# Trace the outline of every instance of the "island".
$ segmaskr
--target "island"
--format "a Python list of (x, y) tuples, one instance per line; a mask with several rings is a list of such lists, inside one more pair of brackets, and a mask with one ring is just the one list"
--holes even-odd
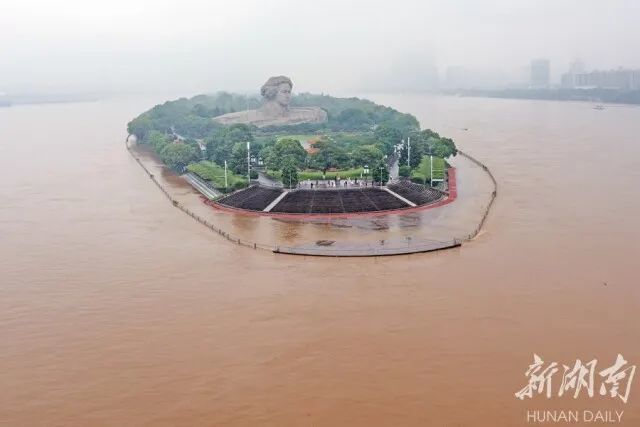
[(169, 168), (184, 176), (197, 189), (205, 195), (212, 206), (272, 214), (362, 214), (428, 206), (452, 200), (449, 193), (450, 175), (447, 159), (457, 154), (455, 142), (429, 129), (422, 129), (414, 116), (360, 98), (343, 98), (305, 93), (292, 95), (293, 84), (288, 76), (275, 76), (267, 79), (260, 89), (260, 96), (245, 96), (223, 92), (180, 99), (155, 106), (128, 123), (128, 130), (142, 144), (152, 149)]

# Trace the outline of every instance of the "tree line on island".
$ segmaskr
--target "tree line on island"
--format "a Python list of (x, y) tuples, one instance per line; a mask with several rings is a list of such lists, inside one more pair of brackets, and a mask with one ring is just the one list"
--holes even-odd
[[(327, 123), (310, 123), (291, 126), (261, 128), (240, 124), (226, 126), (216, 123), (212, 118), (223, 114), (259, 107), (260, 99), (253, 97), (223, 93), (212, 95), (200, 95), (189, 99), (183, 98), (156, 106), (128, 123), (128, 132), (136, 136), (138, 141), (149, 145), (165, 164), (179, 172), (190, 170), (219, 188), (230, 191), (247, 185), (247, 142), (250, 143), (252, 168), (261, 168), (265, 173), (290, 185), (295, 185), (299, 180), (325, 178), (338, 175), (343, 178), (359, 178), (369, 169), (372, 180), (384, 182), (388, 176), (388, 166), (394, 158), (402, 159), (401, 176), (425, 179), (419, 170), (425, 156), (432, 155), (439, 159), (445, 159), (457, 154), (455, 143), (429, 129), (421, 130), (416, 117), (369, 101), (356, 98), (336, 98), (325, 95), (300, 94), (292, 98), (293, 106), (317, 106), (327, 111), (328, 119)], [(227, 188), (221, 178), (225, 161), (228, 169)], [(410, 141), (410, 163), (406, 165), (408, 142)], [(253, 171), (251, 179), (258, 175)]]

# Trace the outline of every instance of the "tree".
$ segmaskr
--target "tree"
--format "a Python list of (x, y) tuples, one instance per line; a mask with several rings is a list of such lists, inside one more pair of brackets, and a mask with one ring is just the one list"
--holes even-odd
[(389, 174), (386, 163), (384, 161), (380, 161), (375, 164), (372, 169), (372, 177), (374, 182), (381, 182), (382, 184), (386, 183), (389, 179)]
[(301, 169), (305, 165), (307, 157), (307, 153), (298, 140), (290, 138), (283, 138), (276, 142), (270, 154), (272, 158), (270, 162), (272, 164), (272, 168), (276, 169), (280, 169), (282, 162), (284, 158), (291, 157), (296, 167)]
[(235, 124), (223, 129), (223, 138), (226, 142), (230, 143), (243, 142), (253, 142), (254, 138), (251, 129), (248, 125), (244, 124)]
[(142, 115), (128, 123), (127, 128), (129, 134), (135, 135), (138, 141), (143, 141), (152, 128), (152, 122), (146, 115)]
[(398, 129), (387, 124), (381, 124), (375, 129), (374, 134), (377, 140), (380, 142), (382, 151), (388, 155), (392, 155), (394, 151), (394, 146), (398, 144), (402, 141), (403, 136), (401, 130)]
[(269, 170), (278, 170), (280, 166), (280, 160), (277, 156), (272, 146), (267, 146), (262, 148), (260, 152), (260, 156), (262, 159), (266, 169)]
[(380, 160), (384, 156), (381, 150), (374, 146), (368, 145), (370, 146), (364, 146), (358, 147), (353, 151), (352, 155), (353, 167), (371, 166)]
[(252, 133), (250, 127), (244, 124), (237, 124), (220, 128), (212, 135), (206, 139), (207, 154), (209, 159), (223, 167), (225, 160), (232, 162), (234, 148), (237, 143), (241, 143), (245, 146), (244, 161), (246, 171), (246, 142), (253, 142), (254, 138)]
[(366, 130), (370, 128), (373, 123), (372, 117), (363, 110), (356, 108), (347, 108), (339, 113), (335, 118), (334, 121), (340, 129), (355, 130)]
[(195, 104), (193, 108), (193, 114), (203, 118), (209, 118), (214, 117), (212, 111), (204, 105), (202, 104)]
[(445, 158), (457, 155), (457, 149), (452, 139), (446, 138), (442, 138), (436, 139), (431, 137), (428, 141), (430, 150), (432, 154), (438, 157)]
[(329, 168), (347, 167), (350, 159), (346, 152), (343, 149), (333, 142), (329, 140), (324, 139), (315, 143), (313, 147), (318, 151), (310, 156), (311, 165), (316, 169), (322, 170), (325, 174)]
[(230, 166), (233, 171), (238, 174), (242, 175), (248, 173), (247, 154), (247, 150), (246, 143), (238, 142), (233, 145), (230, 162)]
[(149, 144), (155, 152), (159, 154), (165, 146), (171, 142), (168, 136), (158, 131), (154, 130), (148, 133), (146, 139)]
[(203, 151), (200, 147), (200, 145), (196, 140), (189, 138), (187, 138), (184, 142), (185, 144), (190, 146), (194, 148), (195, 152), (198, 154), (198, 158), (203, 161)]
[(231, 153), (234, 145), (225, 143), (223, 140), (216, 139), (215, 137), (211, 137), (206, 139), (206, 152), (209, 159), (218, 165), (223, 166), (225, 160), (229, 160), (231, 157)]
[(288, 156), (282, 161), (281, 172), (281, 178), (284, 185), (290, 188), (295, 187), (298, 183), (298, 176), (294, 158), (292, 156)]
[(215, 129), (221, 126), (209, 118), (200, 117), (199, 115), (189, 114), (174, 119), (172, 128), (174, 129), (176, 133), (184, 137), (199, 138), (203, 138), (215, 131)]
[(407, 140), (410, 144), (410, 148), (409, 165), (411, 169), (418, 167), (422, 157), (425, 154), (426, 144), (423, 140), (423, 138), (418, 132), (413, 134), (409, 135), (407, 139), (400, 149), (399, 154), (398, 152), (400, 165), (407, 165), (408, 150), (407, 149)]
[[(411, 148), (410, 165), (412, 169), (417, 168), (423, 156), (431, 154), (438, 157), (445, 158), (457, 155), (457, 150), (455, 144), (451, 139), (441, 137), (435, 132), (429, 129), (412, 133), (409, 136)], [(406, 142), (399, 152), (401, 164), (406, 164), (407, 154)]]
[(159, 154), (164, 163), (177, 172), (182, 172), (187, 165), (199, 159), (197, 151), (191, 145), (180, 143), (169, 143), (163, 147)]
[(409, 177), (411, 174), (411, 170), (409, 166), (405, 165), (399, 167), (399, 176), (402, 177)]

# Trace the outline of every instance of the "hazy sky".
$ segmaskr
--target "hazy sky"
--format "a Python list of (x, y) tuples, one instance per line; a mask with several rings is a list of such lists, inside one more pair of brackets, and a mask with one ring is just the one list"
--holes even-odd
[(396, 0), (392, 1), (274, 0), (179, 1), (145, 0), (0, 0), (0, 91), (46, 90), (51, 91), (183, 91), (187, 94), (223, 89), (234, 90), (255, 90), (271, 74), (286, 74), (293, 78), (296, 91), (321, 91), (408, 87), (429, 88), (450, 64), (481, 70), (501, 71), (511, 78), (524, 69), (532, 58), (545, 57), (551, 60), (554, 79), (566, 70), (571, 59), (581, 58), (589, 68), (640, 67), (640, 0)]

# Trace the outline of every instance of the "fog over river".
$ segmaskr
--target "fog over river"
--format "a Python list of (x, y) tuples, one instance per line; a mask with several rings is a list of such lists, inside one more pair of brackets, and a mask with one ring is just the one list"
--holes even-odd
[[(164, 99), (127, 98), (85, 103), (0, 108), (0, 422), (10, 426), (178, 426), (476, 426), (525, 426), (527, 409), (625, 410), (622, 425), (640, 426), (640, 379), (635, 380), (628, 403), (601, 395), (518, 401), (513, 395), (528, 383), (524, 374), (537, 353), (547, 362), (566, 364), (597, 359), (599, 369), (612, 365), (619, 352), (632, 364), (640, 364), (640, 291), (637, 272), (640, 249), (640, 108), (610, 105), (599, 112), (591, 104), (409, 95), (368, 95), (369, 99), (416, 115), (422, 125), (454, 139), (459, 147), (487, 164), (498, 180), (499, 194), (481, 235), (456, 250), (387, 258), (333, 259), (279, 255), (231, 244), (173, 207), (124, 148), (127, 121)], [(236, 231), (271, 241), (352, 233), (363, 238), (379, 231), (357, 226), (350, 229), (234, 217), (214, 214)], [(188, 187), (175, 186), (199, 210), (211, 212)], [(399, 237), (406, 232), (395, 219), (389, 231)], [(461, 193), (480, 184), (471, 179), (460, 183)], [(442, 236), (464, 232), (461, 228), (451, 227)]]

